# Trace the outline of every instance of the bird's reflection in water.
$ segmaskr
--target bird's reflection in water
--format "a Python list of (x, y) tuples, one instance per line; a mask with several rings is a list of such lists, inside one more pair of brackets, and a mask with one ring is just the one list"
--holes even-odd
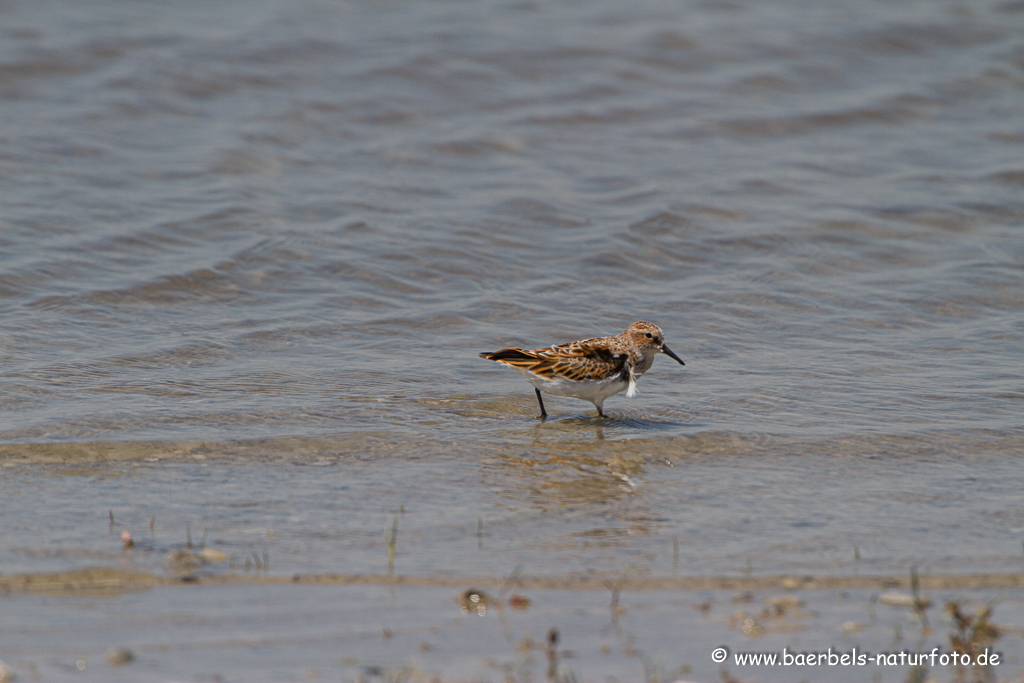
[(630, 536), (656, 533), (660, 522), (647, 509), (644, 493), (643, 476), (646, 467), (643, 456), (624, 452), (602, 453), (579, 452), (594, 450), (594, 442), (578, 445), (574, 453), (567, 449), (536, 448), (519, 454), (507, 454), (501, 457), (499, 466), (505, 476), (500, 486), (499, 494), (507, 506), (521, 510), (525, 504), (537, 514), (552, 516), (544, 542), (564, 547), (587, 545), (617, 545)]

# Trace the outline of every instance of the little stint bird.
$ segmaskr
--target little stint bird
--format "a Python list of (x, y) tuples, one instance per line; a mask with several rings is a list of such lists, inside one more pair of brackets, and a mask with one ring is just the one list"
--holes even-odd
[(626, 389), (628, 398), (636, 394), (636, 381), (652, 366), (656, 353), (664, 353), (684, 366), (685, 362), (665, 345), (663, 331), (654, 324), (642, 321), (631, 324), (622, 334), (575, 341), (536, 350), (506, 348), (490, 353), (481, 353), (479, 357), (506, 364), (521, 374), (534, 386), (541, 412), (538, 418), (543, 419), (548, 416), (540, 392), (583, 399), (594, 403), (599, 416), (604, 416), (603, 403), (609, 397)]

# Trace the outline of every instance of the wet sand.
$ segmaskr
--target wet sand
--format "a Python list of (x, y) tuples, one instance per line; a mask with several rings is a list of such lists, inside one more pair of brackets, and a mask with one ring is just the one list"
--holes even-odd
[[(795, 575), (728, 577), (660, 577), (620, 575), (608, 577), (581, 575), (561, 577), (532, 577), (516, 574), (510, 579), (499, 580), (493, 577), (465, 577), (346, 574), (296, 574), (289, 576), (230, 573), (209, 574), (191, 573), (175, 576), (161, 576), (144, 572), (101, 567), (62, 572), (0, 575), (0, 594), (8, 595), (24, 593), (65, 597), (108, 595), (149, 589), (155, 586), (209, 586), (229, 584), (453, 587), (480, 586), (493, 590), (515, 588), (546, 590), (580, 591), (609, 590), (611, 586), (622, 591), (802, 591), (856, 589), (911, 589), (912, 580), (909, 576), (827, 576)], [(942, 590), (1014, 589), (1024, 587), (1024, 573), (989, 573), (985, 574), (965, 574), (917, 575), (916, 582), (921, 589)], [(198, 556), (194, 561), (197, 567), (206, 564)]]

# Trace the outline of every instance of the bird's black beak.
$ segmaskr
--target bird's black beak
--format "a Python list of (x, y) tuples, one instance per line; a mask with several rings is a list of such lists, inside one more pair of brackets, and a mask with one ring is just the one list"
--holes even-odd
[(666, 346), (662, 344), (661, 351), (669, 356), (675, 360), (682, 365), (685, 365), (685, 362), (680, 358)]

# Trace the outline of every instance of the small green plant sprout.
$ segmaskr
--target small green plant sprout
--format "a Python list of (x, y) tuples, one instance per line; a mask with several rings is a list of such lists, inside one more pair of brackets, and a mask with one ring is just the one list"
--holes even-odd
[(931, 604), (931, 600), (920, 595), (920, 584), (916, 565), (912, 565), (910, 569), (910, 581), (911, 593), (913, 598), (912, 605), (913, 610), (920, 622), (923, 636), (929, 634), (931, 630), (926, 613)]
[(385, 530), (385, 540), (388, 550), (388, 571), (389, 575), (393, 574), (395, 556), (395, 552), (397, 541), (400, 510), (393, 515), (388, 515)]

